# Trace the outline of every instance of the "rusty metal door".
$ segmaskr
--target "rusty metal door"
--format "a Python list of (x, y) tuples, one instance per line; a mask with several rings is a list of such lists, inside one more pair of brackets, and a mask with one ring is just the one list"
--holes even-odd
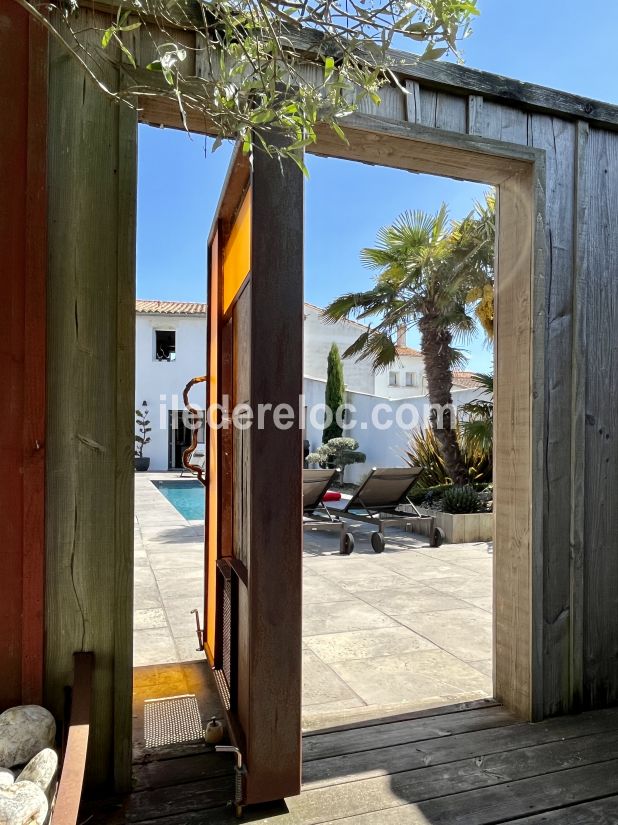
[[(293, 162), (282, 163), (261, 152), (250, 159), (235, 151), (209, 240), (208, 316), (206, 585), (205, 590), (205, 647), (228, 717), (228, 726), (242, 766), (238, 803), (252, 804), (286, 797), (300, 792), (301, 611), (302, 504), (301, 499), (302, 431), (298, 416), (302, 384), (303, 286), (303, 178)], [(294, 425), (281, 429), (272, 414), (281, 404), (294, 410)]]

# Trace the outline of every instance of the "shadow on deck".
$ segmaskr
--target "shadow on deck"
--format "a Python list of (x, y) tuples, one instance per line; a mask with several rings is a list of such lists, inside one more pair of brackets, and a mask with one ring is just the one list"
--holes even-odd
[[(325, 823), (372, 825), (404, 823), (411, 825), (493, 825), (499, 823), (574, 825), (607, 825), (618, 822), (618, 709), (599, 711), (532, 724), (519, 722), (499, 706), (487, 701), (465, 706), (459, 705), (307, 733), (303, 741), (303, 795), (267, 807), (245, 811), (243, 821), (297, 825)], [(79, 822), (90, 825), (139, 825), (229, 825), (237, 821), (227, 803), (233, 795), (233, 773), (229, 756), (218, 755), (204, 743), (147, 750), (140, 741), (137, 727), (134, 792), (126, 799), (86, 800)], [(150, 693), (174, 687), (174, 677), (164, 669), (158, 674), (138, 674)], [(180, 677), (188, 691), (201, 688), (195, 681), (198, 671), (193, 663)], [(214, 714), (213, 706), (201, 704), (201, 713)], [(142, 711), (137, 692), (136, 715), (138, 722)]]

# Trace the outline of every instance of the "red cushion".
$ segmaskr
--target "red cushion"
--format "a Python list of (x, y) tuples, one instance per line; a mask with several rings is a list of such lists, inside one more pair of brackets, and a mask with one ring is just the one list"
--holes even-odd
[(327, 491), (323, 497), (323, 501), (337, 501), (341, 500), (341, 493), (333, 491)]

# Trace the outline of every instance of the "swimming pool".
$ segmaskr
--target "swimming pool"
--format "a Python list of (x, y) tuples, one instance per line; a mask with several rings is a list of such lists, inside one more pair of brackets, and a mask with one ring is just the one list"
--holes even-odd
[(205, 519), (205, 488), (199, 481), (193, 480), (152, 481), (159, 490), (171, 503), (182, 516), (189, 521)]

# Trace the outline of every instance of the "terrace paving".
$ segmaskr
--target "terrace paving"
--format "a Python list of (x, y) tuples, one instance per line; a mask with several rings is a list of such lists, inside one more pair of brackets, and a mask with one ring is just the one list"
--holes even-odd
[[(392, 531), (383, 554), (375, 555), (369, 542), (369, 527), (360, 524), (353, 527), (356, 543), (355, 553), (346, 557), (338, 554), (338, 537), (333, 533), (313, 531), (305, 533), (303, 560), (303, 728), (314, 729), (328, 724), (484, 698), (492, 695), (492, 547), (486, 543), (445, 545), (440, 548), (428, 547), (424, 538)], [(178, 473), (136, 474), (135, 543), (134, 667), (204, 659), (197, 648), (193, 607), (203, 612), (203, 522), (187, 522), (151, 481), (178, 478)]]

